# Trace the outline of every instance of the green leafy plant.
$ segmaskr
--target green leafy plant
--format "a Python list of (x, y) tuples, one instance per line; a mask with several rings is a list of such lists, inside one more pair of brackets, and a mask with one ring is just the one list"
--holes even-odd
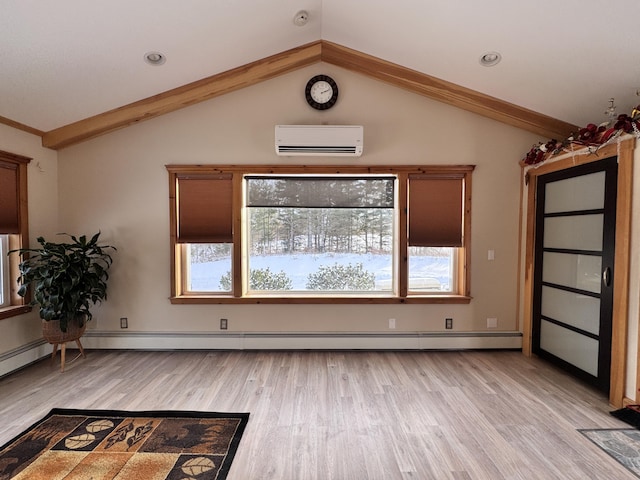
[(79, 237), (61, 233), (71, 239), (68, 243), (47, 242), (43, 237), (36, 238), (41, 247), (13, 250), (8, 254), (17, 253), (21, 257), (18, 295), (25, 297), (31, 286), (32, 298), (30, 305), (39, 305), (41, 318), (46, 321), (59, 320), (61, 330), (66, 333), (68, 322), (77, 317), (88, 320), (92, 318), (90, 307), (107, 299), (107, 290), (108, 270), (112, 263), (111, 252), (116, 251), (116, 247), (98, 244), (100, 231), (89, 240), (84, 235)]
[(337, 263), (331, 266), (323, 266), (319, 268), (317, 273), (308, 274), (307, 288), (313, 290), (335, 290), (356, 291), (373, 290), (375, 287), (375, 273), (364, 270), (362, 263), (343, 265)]
[[(249, 285), (251, 290), (263, 291), (274, 290), (290, 290), (292, 287), (292, 282), (285, 272), (281, 271), (278, 273), (271, 272), (268, 267), (265, 269), (257, 269), (251, 270), (250, 274)], [(228, 272), (220, 278), (220, 287), (225, 290), (231, 290), (231, 272)]]

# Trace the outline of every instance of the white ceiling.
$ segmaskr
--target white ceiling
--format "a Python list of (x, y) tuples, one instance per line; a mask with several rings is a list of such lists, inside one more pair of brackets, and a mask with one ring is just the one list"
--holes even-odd
[[(640, 101), (635, 92), (640, 88), (640, 0), (538, 0), (531, 2), (508, 0), (120, 0), (101, 1), (73, 0), (0, 0), (0, 116), (45, 132), (316, 40), (330, 41), (579, 126), (604, 121), (610, 97), (614, 97), (618, 113), (629, 113)], [(490, 51), (499, 51), (504, 59), (492, 69), (479, 65), (479, 56)], [(166, 64), (158, 68), (143, 62), (144, 53), (158, 50), (167, 56)], [(304, 28), (293, 25), (294, 13), (303, 9), (309, 12), (309, 22)]]

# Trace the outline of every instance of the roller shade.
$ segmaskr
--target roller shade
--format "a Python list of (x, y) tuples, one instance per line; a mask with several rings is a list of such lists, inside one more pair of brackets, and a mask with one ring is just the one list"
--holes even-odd
[(463, 178), (454, 178), (450, 177), (442, 178), (421, 176), (409, 177), (408, 198), (408, 242), (409, 246), (427, 247), (463, 247)]
[(20, 233), (19, 196), (18, 171), (18, 164), (0, 161), (0, 234), (16, 234)]
[(247, 184), (247, 207), (317, 208), (394, 208), (394, 187), (395, 177), (310, 177), (292, 176), (288, 177), (260, 176), (246, 176)]
[(233, 190), (231, 173), (222, 175), (202, 175), (178, 176), (176, 192), (177, 198), (177, 243), (232, 243), (232, 212)]

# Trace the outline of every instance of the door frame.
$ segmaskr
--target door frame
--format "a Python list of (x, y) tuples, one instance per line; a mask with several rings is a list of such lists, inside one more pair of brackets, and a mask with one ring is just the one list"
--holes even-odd
[(601, 160), (618, 155), (618, 186), (617, 190), (613, 304), (611, 358), (611, 371), (609, 403), (618, 409), (626, 403), (634, 403), (636, 399), (625, 399), (625, 388), (627, 353), (630, 259), (630, 242), (632, 207), (633, 161), (633, 154), (635, 146), (635, 136), (605, 146), (592, 153), (586, 147), (555, 158), (543, 164), (532, 167), (526, 165), (522, 165), (521, 203), (526, 201), (526, 211), (521, 211), (521, 248), (522, 244), (523, 215), (526, 220), (524, 235), (525, 248), (523, 261), (519, 264), (524, 274), (523, 299), (522, 311), (523, 355), (532, 356), (533, 303), (535, 246), (536, 198), (537, 180), (538, 176), (579, 165)]

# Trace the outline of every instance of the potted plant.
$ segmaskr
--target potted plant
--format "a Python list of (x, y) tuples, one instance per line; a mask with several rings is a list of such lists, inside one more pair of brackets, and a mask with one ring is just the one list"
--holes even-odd
[(86, 327), (86, 322), (92, 319), (90, 307), (107, 299), (107, 290), (108, 270), (113, 262), (110, 253), (117, 250), (112, 246), (98, 244), (100, 231), (89, 240), (84, 235), (79, 237), (61, 233), (69, 238), (69, 242), (48, 242), (42, 237), (36, 238), (41, 247), (13, 250), (8, 253), (18, 253), (21, 257), (18, 295), (25, 297), (31, 285), (32, 293), (31, 306), (39, 305), (39, 315), (43, 320), (43, 331), (45, 339), (54, 345), (54, 356), (57, 345), (80, 338)]

